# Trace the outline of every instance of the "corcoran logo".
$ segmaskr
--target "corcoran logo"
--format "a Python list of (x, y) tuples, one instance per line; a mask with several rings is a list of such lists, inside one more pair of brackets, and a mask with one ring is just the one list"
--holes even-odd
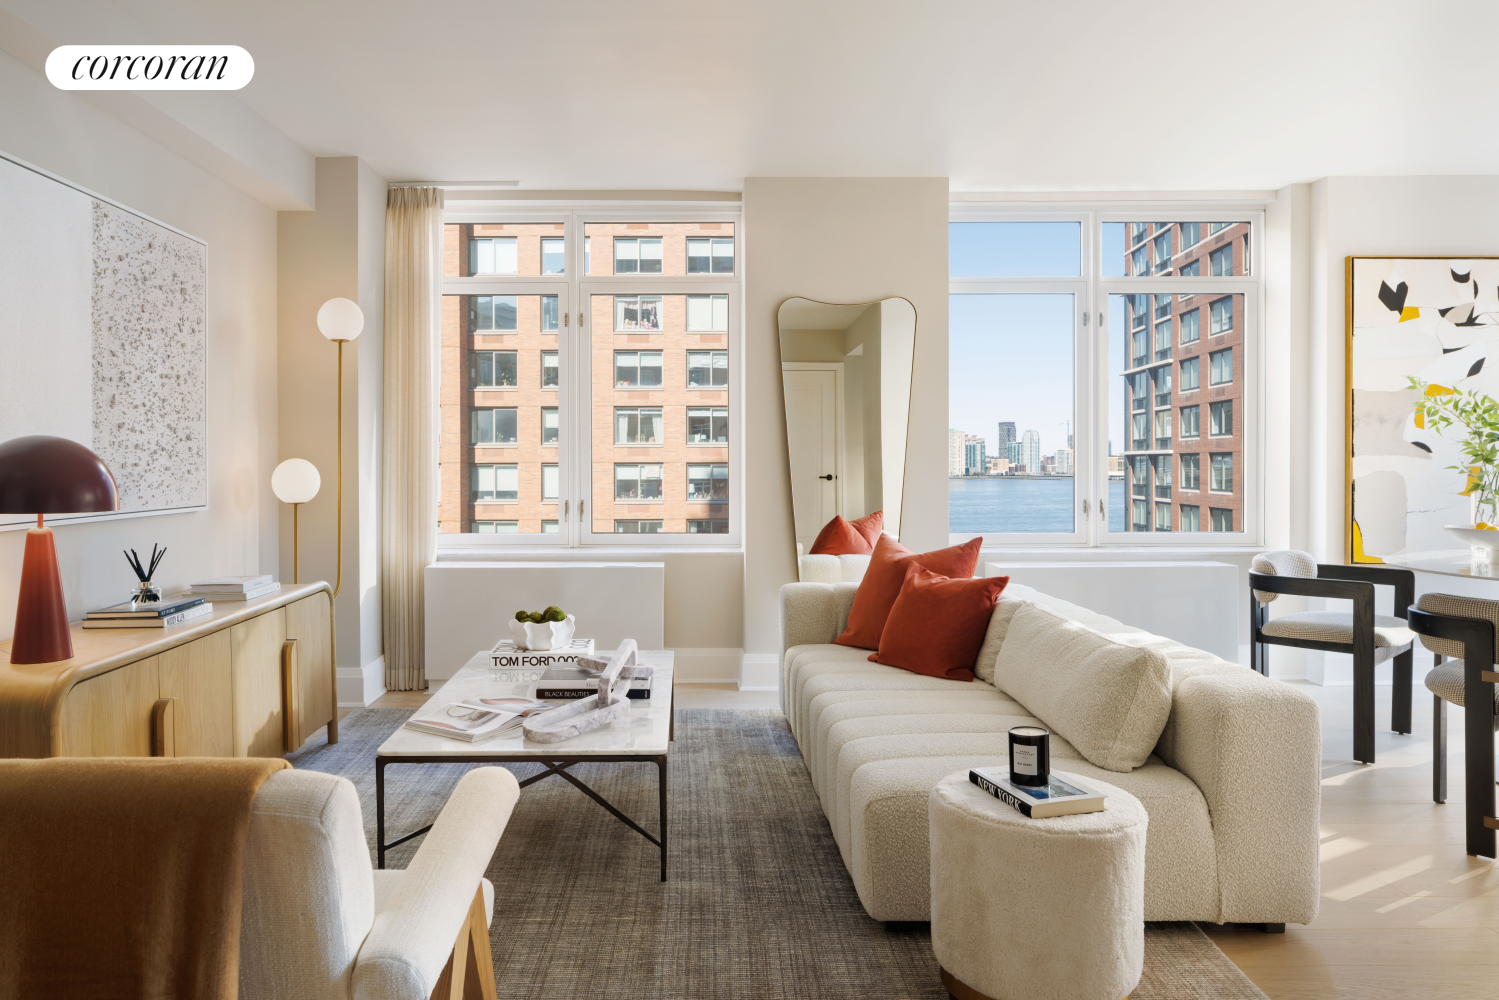
[(52, 85), (65, 90), (239, 90), (249, 83), (254, 74), (254, 60), (244, 48), (231, 45), (65, 45), (52, 50), (46, 62), (46, 73)]

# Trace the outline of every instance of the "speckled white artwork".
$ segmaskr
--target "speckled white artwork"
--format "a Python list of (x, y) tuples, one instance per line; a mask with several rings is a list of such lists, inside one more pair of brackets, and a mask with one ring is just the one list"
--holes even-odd
[(92, 199), (92, 329), (93, 447), (113, 473), (120, 491), (121, 511), (148, 511), (200, 506), (207, 504), (206, 349), (206, 257), (204, 245), (115, 206)]

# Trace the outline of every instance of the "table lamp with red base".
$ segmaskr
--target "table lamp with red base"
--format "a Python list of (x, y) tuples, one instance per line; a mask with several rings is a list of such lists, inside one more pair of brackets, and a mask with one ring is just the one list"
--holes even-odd
[(112, 511), (118, 509), (118, 491), (110, 470), (89, 448), (65, 438), (37, 435), (13, 438), (0, 445), (0, 514), (36, 514), (37, 526), (27, 531), (10, 659), (13, 664), (43, 663), (72, 658), (72, 647), (52, 531), (43, 525), (44, 514)]

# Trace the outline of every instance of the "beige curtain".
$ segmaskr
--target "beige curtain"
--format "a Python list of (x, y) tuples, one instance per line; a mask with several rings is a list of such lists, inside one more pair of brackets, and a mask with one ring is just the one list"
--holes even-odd
[(419, 690), (427, 688), (424, 659), (424, 570), (435, 555), (436, 518), (434, 401), (435, 357), (439, 329), (443, 193), (440, 187), (392, 187), (388, 193), (386, 231), (382, 479), (381, 582), (385, 682), (388, 690)]

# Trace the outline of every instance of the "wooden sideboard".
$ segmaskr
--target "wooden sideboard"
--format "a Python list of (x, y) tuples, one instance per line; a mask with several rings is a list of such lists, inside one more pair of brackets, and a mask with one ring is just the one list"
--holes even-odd
[(10, 663), (10, 642), (0, 643), (0, 757), (101, 756), (278, 756), (297, 749), (308, 736), (327, 725), (329, 743), (338, 741), (332, 588), (323, 582), (284, 586), (278, 594), (252, 601), (216, 603), (211, 615), (167, 629), (88, 629), (72, 625), (73, 659), (23, 666)]

